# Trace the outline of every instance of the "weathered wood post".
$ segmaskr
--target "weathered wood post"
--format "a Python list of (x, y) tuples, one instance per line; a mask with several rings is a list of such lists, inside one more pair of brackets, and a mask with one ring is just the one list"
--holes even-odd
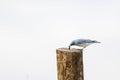
[(84, 80), (83, 69), (83, 55), (82, 50), (78, 49), (73, 49), (69, 50), (68, 48), (60, 48), (56, 50), (57, 60), (57, 68), (58, 76), (58, 80)]

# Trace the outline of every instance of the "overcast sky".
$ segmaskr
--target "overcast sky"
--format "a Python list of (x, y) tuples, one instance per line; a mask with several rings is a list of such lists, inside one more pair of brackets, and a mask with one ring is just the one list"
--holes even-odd
[(57, 80), (56, 57), (56, 48), (67, 47), (72, 40), (79, 38), (86, 38), (96, 40), (103, 42), (100, 44), (92, 45), (88, 47), (84, 50), (84, 68), (85, 80), (120, 80), (119, 74), (120, 74), (120, 37), (120, 0), (0, 0), (0, 80)]

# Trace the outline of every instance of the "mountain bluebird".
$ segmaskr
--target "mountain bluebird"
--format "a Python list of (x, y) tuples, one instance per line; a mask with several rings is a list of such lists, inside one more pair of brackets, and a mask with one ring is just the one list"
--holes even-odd
[(71, 46), (75, 46), (73, 45), (83, 47), (82, 49), (83, 49), (90, 45), (94, 43), (101, 43), (95, 40), (85, 39), (77, 39), (75, 40), (74, 40), (70, 43), (69, 48), (70, 51)]

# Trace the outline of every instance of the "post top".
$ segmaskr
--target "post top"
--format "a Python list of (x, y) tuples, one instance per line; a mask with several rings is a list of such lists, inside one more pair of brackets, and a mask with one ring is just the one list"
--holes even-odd
[(57, 50), (61, 51), (74, 52), (82, 52), (82, 49), (77, 49), (73, 48), (69, 50), (68, 48), (58, 48)]

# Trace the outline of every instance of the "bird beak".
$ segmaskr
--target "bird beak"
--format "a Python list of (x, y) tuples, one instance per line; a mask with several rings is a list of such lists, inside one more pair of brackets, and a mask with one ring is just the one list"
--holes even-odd
[(71, 48), (70, 44), (68, 49), (70, 50), (70, 46)]

